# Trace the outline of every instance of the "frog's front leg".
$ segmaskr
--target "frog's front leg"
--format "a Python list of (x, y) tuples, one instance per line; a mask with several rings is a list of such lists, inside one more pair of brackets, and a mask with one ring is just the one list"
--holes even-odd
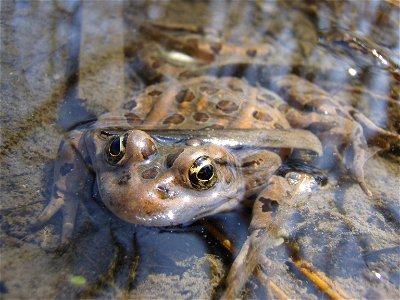
[(62, 141), (59, 148), (54, 170), (54, 183), (49, 204), (45, 208), (38, 218), (35, 227), (44, 225), (50, 219), (61, 209), (63, 216), (63, 220), (61, 241), (61, 245), (67, 245), (72, 235), (79, 201), (85, 189), (87, 179), (90, 174), (89, 156), (85, 153), (87, 152), (84, 141), (84, 134), (79, 131), (73, 131)]
[[(266, 262), (266, 254), (269, 248), (273, 248), (277, 246), (274, 241), (276, 241), (281, 227), (287, 216), (295, 211), (298, 203), (311, 188), (317, 184), (314, 178), (310, 175), (306, 174), (293, 173), (287, 175), (286, 178), (274, 175), (269, 179), (267, 187), (260, 193), (255, 202), (253, 208), (253, 214), (250, 229), (251, 234), (247, 239), (240, 252), (233, 263), (226, 280), (227, 287), (221, 299), (232, 299), (236, 298), (256, 268)], [(279, 219), (275, 218), (279, 209), (280, 213)], [(290, 178), (293, 174), (296, 174), (296, 179)]]

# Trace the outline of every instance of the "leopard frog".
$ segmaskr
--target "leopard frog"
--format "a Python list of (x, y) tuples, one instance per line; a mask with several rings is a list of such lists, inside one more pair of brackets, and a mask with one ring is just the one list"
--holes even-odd
[(205, 216), (232, 209), (245, 199), (262, 191), (286, 158), (295, 150), (316, 155), (322, 154), (321, 145), (317, 137), (307, 130), (293, 129), (282, 112), (287, 107), (278, 95), (261, 87), (254, 87), (237, 78), (217, 78), (209, 76), (195, 78), (173, 83), (163, 83), (148, 87), (132, 101), (128, 102), (121, 111), (108, 113), (99, 117), (97, 121), (69, 132), (60, 146), (55, 168), (55, 182), (50, 202), (38, 219), (43, 224), (61, 209), (63, 213), (63, 223), (62, 243), (67, 243), (72, 233), (79, 200), (87, 189), (87, 178), (96, 183), (102, 202), (116, 215), (127, 222), (149, 226), (166, 226), (188, 223)]

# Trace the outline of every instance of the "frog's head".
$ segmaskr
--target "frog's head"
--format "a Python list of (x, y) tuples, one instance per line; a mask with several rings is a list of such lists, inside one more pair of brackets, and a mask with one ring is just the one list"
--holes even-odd
[(205, 144), (198, 140), (170, 141), (154, 138), (145, 132), (138, 130), (129, 130), (111, 134), (104, 131), (98, 131), (90, 141), (93, 151), (91, 155), (94, 170), (101, 199), (112, 212), (127, 222), (151, 226), (166, 226), (186, 223), (207, 215), (231, 208), (244, 195), (244, 183), (238, 167), (236, 158), (224, 147), (213, 144)]

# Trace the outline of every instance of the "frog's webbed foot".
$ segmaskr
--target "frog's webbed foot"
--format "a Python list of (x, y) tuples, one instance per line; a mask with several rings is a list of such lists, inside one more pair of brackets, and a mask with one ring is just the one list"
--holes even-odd
[(80, 133), (72, 132), (61, 144), (59, 149), (54, 171), (54, 183), (50, 201), (39, 216), (36, 222), (33, 226), (35, 228), (41, 227), (53, 217), (57, 212), (61, 211), (63, 218), (61, 241), (61, 248), (64, 248), (69, 242), (73, 232), (77, 210), (80, 198), (85, 187), (85, 184), (89, 171), (87, 164), (83, 159), (82, 152), (84, 148), (81, 144), (81, 137)]
[[(227, 287), (221, 299), (234, 299), (240, 292), (258, 266), (262, 269), (269, 269), (269, 264), (266, 255), (268, 249), (272, 249), (280, 245), (279, 230), (287, 215), (293, 213), (296, 209), (297, 202), (294, 198), (303, 199), (298, 195), (304, 195), (309, 193), (301, 191), (305, 184), (312, 182), (316, 185), (317, 183), (311, 175), (304, 174), (295, 180), (276, 176), (271, 177), (266, 188), (261, 192), (253, 206), (253, 214), (250, 228), (251, 233), (242, 247), (240, 252), (233, 263), (226, 280)], [(279, 218), (276, 217), (279, 212)]]
[[(363, 168), (366, 161), (379, 150), (387, 148), (391, 142), (400, 140), (399, 135), (383, 129), (377, 126), (363, 114), (348, 104), (332, 96), (314, 84), (294, 75), (277, 77), (274, 82), (277, 88), (284, 93), (290, 104), (296, 108), (287, 108), (286, 116), (291, 126), (298, 128), (311, 129), (321, 139), (325, 149), (332, 153), (336, 153), (336, 156), (343, 161), (345, 166), (367, 195), (372, 195), (365, 182)], [(371, 137), (368, 142), (375, 144), (378, 148), (369, 148), (365, 133), (366, 129)]]

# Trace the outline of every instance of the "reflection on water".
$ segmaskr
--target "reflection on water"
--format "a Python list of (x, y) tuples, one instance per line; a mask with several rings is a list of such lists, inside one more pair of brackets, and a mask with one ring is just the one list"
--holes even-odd
[[(3, 2), (1, 12), (2, 27), (1, 184), (3, 193), (1, 204), (1, 266), (0, 293), (6, 298), (206, 298), (237, 295), (246, 298), (390, 298), (397, 298), (400, 289), (399, 250), (399, 136), (400, 130), (399, 83), (400, 79), (399, 4), (395, 1), (182, 1), (131, 1), (106, 3), (55, 0), (51, 2)], [(97, 186), (86, 189), (87, 196), (80, 206), (71, 246), (61, 255), (54, 253), (61, 231), (62, 217), (60, 213), (43, 228), (32, 230), (31, 225), (51, 196), (54, 162), (63, 131), (104, 112), (122, 107), (131, 110), (130, 121), (145, 122), (150, 109), (149, 103), (138, 103), (138, 94), (151, 84), (167, 82), (167, 86), (204, 75), (222, 77), (235, 76), (252, 86), (261, 87), (278, 94), (290, 105), (281, 108), (291, 126), (309, 130), (318, 136), (324, 146), (324, 155), (316, 163), (328, 178), (327, 185), (317, 187), (317, 192), (295, 198), (290, 205), (275, 206), (273, 199), (264, 199), (262, 211), (273, 212), (273, 222), (266, 228), (250, 227), (252, 197), (237, 211), (216, 215), (188, 226), (157, 229), (127, 224), (111, 214), (101, 201)], [(252, 126), (268, 118), (263, 111), (255, 111)], [(177, 97), (177, 101), (184, 104), (192, 101), (189, 93)], [(204, 127), (222, 124), (220, 120), (204, 120)], [(234, 107), (225, 101), (219, 110), (234, 111)], [(252, 104), (250, 96), (242, 106), (250, 108)], [(298, 182), (298, 175), (289, 173), (290, 180)], [(232, 88), (234, 97), (240, 92), (237, 86)], [(303, 164), (302, 170), (314, 170), (311, 166)], [(304, 160), (301, 150), (294, 158)], [(236, 265), (225, 280), (234, 260)], [(249, 244), (248, 256), (241, 256)], [(187, 123), (189, 128), (196, 129), (195, 123)]]

